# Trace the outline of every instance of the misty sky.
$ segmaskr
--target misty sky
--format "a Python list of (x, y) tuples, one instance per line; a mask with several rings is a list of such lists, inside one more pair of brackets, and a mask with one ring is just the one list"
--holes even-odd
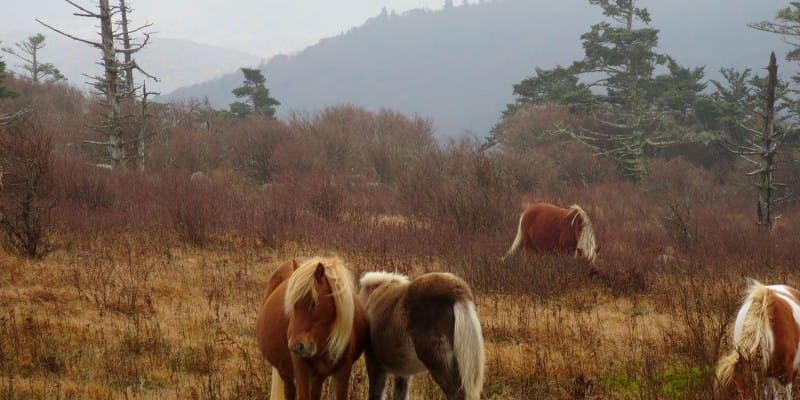
[[(135, 24), (149, 22), (154, 24), (151, 30), (161, 37), (191, 40), (197, 42), (239, 50), (264, 58), (280, 53), (291, 53), (299, 51), (325, 37), (336, 35), (362, 23), (368, 18), (379, 14), (384, 6), (399, 13), (416, 8), (439, 9), (444, 4), (443, 0), (211, 0), (127, 0), (134, 9), (132, 16)], [(71, 15), (78, 10), (62, 0), (3, 0), (3, 9), (0, 15), (0, 39), (5, 47), (10, 44), (4, 37), (12, 32), (56, 34), (35, 22), (36, 18), (65, 31), (95, 40), (96, 27), (86, 24), (90, 19)], [(78, 4), (92, 10), (96, 9), (97, 0), (73, 0)], [(453, 3), (461, 4), (460, 0)]]

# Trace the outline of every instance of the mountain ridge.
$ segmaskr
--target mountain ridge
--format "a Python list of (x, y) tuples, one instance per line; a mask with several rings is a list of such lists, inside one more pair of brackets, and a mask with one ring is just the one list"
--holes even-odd
[[(278, 117), (287, 117), (291, 111), (314, 111), (337, 104), (350, 104), (373, 110), (388, 108), (407, 114), (432, 118), (439, 138), (467, 135), (485, 136), (509, 103), (513, 102), (512, 85), (533, 74), (536, 67), (551, 68), (557, 64), (567, 65), (583, 56), (579, 37), (592, 25), (604, 20), (599, 9), (581, 0), (554, 2), (523, 0), (496, 0), (441, 10), (415, 9), (399, 15), (383, 13), (337, 36), (326, 38), (291, 56), (276, 56), (261, 65), (272, 95), (283, 103), (278, 109)], [(766, 62), (771, 49), (785, 55), (787, 47), (778, 37), (748, 28), (747, 23), (771, 18), (784, 4), (777, 0), (766, 0), (755, 6), (746, 0), (707, 0), (703, 2), (676, 0), (669, 2), (641, 1), (641, 6), (648, 8), (653, 19), (651, 26), (660, 30), (659, 51), (672, 55), (682, 66), (705, 66), (706, 78), (719, 78), (718, 69), (724, 67), (751, 68), (757, 72)], [(242, 74), (233, 71), (217, 79), (181, 88), (160, 98), (163, 102), (207, 97), (214, 108), (224, 108), (235, 99), (230, 91), (242, 84)], [(781, 71), (786, 77), (798, 68), (784, 62)]]

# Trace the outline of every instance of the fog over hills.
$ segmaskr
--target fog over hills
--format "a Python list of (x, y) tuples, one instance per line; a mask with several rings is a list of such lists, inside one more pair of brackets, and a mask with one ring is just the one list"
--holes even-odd
[[(558, 64), (567, 65), (583, 55), (579, 36), (603, 18), (599, 9), (582, 0), (547, 1), (543, 0), (495, 0), (440, 10), (413, 10), (397, 16), (390, 10), (338, 36), (324, 39), (294, 55), (274, 57), (261, 66), (272, 95), (283, 104), (277, 108), (279, 117), (285, 117), (292, 110), (314, 111), (327, 106), (346, 103), (371, 109), (390, 108), (409, 115), (418, 115), (432, 118), (438, 137), (451, 137), (469, 133), (483, 138), (498, 119), (506, 104), (513, 101), (512, 85), (533, 74), (535, 67), (550, 68)], [(773, 18), (778, 9), (786, 6), (786, 1), (770, 0), (679, 0), (661, 1), (651, 0), (638, 3), (651, 11), (651, 26), (660, 29), (660, 51), (672, 55), (683, 66), (705, 66), (707, 78), (718, 78), (720, 67), (751, 68), (759, 71), (767, 63), (769, 52), (775, 49), (780, 61), (780, 75), (786, 77), (798, 69), (782, 60), (788, 48), (779, 37), (748, 28), (745, 24)], [(230, 91), (242, 83), (242, 74), (234, 70), (220, 78), (179, 89), (159, 99), (165, 101), (207, 97), (215, 108), (226, 108), (234, 99)]]
[[(147, 81), (147, 90), (164, 93), (199, 82), (210, 80), (231, 72), (241, 65), (257, 65), (260, 61), (259, 57), (239, 51), (201, 44), (186, 40), (165, 38), (155, 34), (148, 45), (134, 56), (137, 62), (144, 70), (158, 78), (159, 82)], [(26, 33), (14, 31), (0, 31), (0, 47), (15, 47), (14, 43), (22, 41), (36, 33), (43, 33), (46, 37), (46, 45), (40, 52), (40, 59), (54, 64), (65, 76), (71, 85), (87, 88), (86, 82), (90, 80), (84, 74), (94, 76), (102, 74), (102, 69), (97, 63), (101, 56), (97, 49), (64, 37), (43, 27), (39, 32)], [(21, 61), (8, 54), (0, 53), (10, 71), (22, 71), (17, 66)], [(99, 40), (93, 37), (84, 37), (90, 40)]]

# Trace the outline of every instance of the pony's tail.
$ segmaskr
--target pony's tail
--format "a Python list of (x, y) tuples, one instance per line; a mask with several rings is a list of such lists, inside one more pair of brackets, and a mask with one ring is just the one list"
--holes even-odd
[(519, 248), (522, 242), (523, 232), (522, 225), (524, 213), (520, 215), (517, 233), (515, 238), (510, 248), (500, 260), (505, 260), (516, 252)]
[(272, 370), (272, 378), (271, 385), (270, 400), (285, 400), (284, 387), (283, 381), (279, 374), (277, 369), (273, 367)]
[(458, 301), (453, 305), (454, 319), (454, 348), (455, 358), (459, 369), (461, 382), (467, 400), (479, 400), (483, 384), (485, 359), (483, 336), (475, 305), (472, 301)]

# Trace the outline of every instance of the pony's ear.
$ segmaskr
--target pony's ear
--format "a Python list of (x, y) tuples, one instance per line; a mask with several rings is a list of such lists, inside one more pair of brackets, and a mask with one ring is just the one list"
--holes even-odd
[(291, 261), (292, 263), (292, 271), (294, 271), (298, 269), (299, 265), (296, 259), (293, 258)]
[(325, 276), (325, 268), (323, 264), (319, 262), (314, 273), (314, 276), (317, 282), (322, 282)]

